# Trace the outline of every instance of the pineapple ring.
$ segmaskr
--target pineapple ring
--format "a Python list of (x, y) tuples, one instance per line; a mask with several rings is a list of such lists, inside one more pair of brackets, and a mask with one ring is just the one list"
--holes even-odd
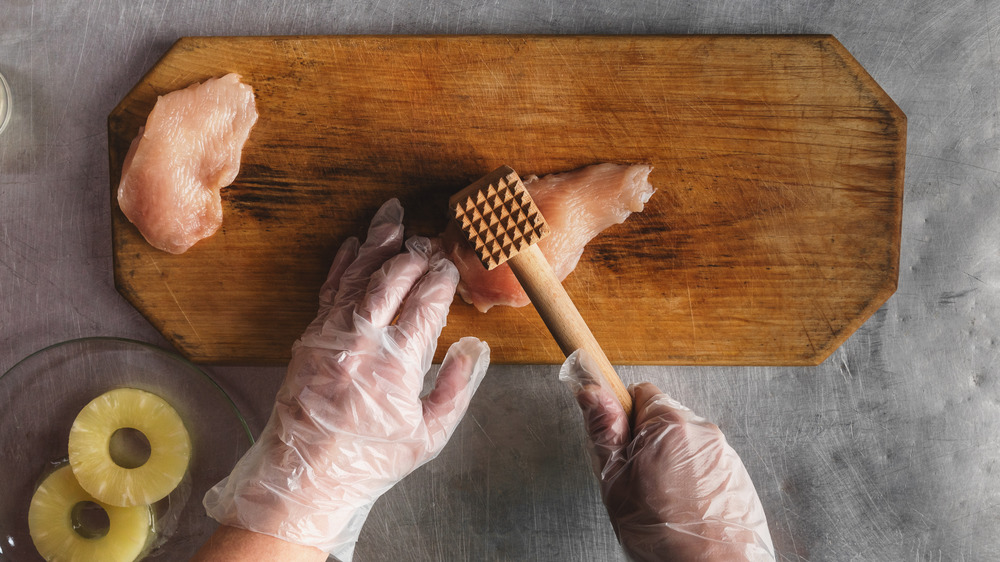
[[(38, 552), (45, 560), (75, 562), (80, 561), (132, 562), (144, 552), (152, 536), (152, 514), (149, 506), (120, 507), (108, 505), (98, 501), (87, 493), (78, 483), (69, 466), (64, 466), (48, 476), (38, 488), (32, 498), (28, 513), (29, 533)], [(106, 512), (109, 522), (107, 533), (99, 538), (87, 538), (74, 528), (73, 509), (81, 502), (95, 502)]]
[[(71, 428), (68, 445), (69, 461), (73, 472), (83, 489), (102, 502), (117, 506), (131, 506), (154, 503), (166, 496), (177, 487), (186, 473), (190, 458), (191, 447), (190, 438), (180, 417), (166, 401), (152, 393), (132, 388), (119, 388), (98, 396), (80, 411)], [(150, 452), (148, 460), (134, 468), (123, 467), (115, 462), (110, 451), (112, 435), (118, 430), (129, 428), (139, 430), (149, 442)]]

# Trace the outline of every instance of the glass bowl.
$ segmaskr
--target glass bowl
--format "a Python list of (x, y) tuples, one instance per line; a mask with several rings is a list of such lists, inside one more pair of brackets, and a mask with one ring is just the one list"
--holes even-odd
[(229, 397), (205, 372), (181, 357), (145, 343), (117, 338), (98, 337), (78, 339), (55, 344), (25, 358), (0, 377), (0, 447), (4, 462), (0, 463), (0, 481), (5, 489), (0, 507), (0, 562), (41, 560), (28, 534), (27, 511), (35, 488), (48, 473), (66, 461), (69, 430), (78, 412), (94, 398), (113, 388), (128, 387), (154, 392), (172, 405), (184, 422), (193, 444), (187, 477), (175, 491), (153, 506), (157, 514), (157, 537), (145, 559), (186, 560), (206, 541), (216, 525), (205, 513), (200, 501), (208, 489), (226, 476), (253, 441), (246, 423)]

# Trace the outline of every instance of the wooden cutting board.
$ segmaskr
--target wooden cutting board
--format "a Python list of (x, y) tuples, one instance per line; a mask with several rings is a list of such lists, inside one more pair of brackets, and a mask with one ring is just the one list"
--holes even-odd
[[(563, 171), (599, 162), (650, 163), (656, 193), (643, 211), (593, 241), (565, 285), (612, 361), (619, 364), (811, 365), (824, 360), (893, 293), (897, 284), (906, 128), (904, 115), (837, 40), (829, 36), (338, 36), (330, 37), (200, 37), (180, 39), (108, 117), (115, 281), (119, 291), (189, 359), (210, 363), (284, 363), (290, 346), (314, 315), (317, 291), (338, 245), (350, 235), (361, 235), (378, 206), (391, 196), (402, 199), (408, 232), (432, 235), (444, 229), (447, 197), (504, 162), (525, 175)], [(260, 118), (245, 148), (239, 178), (223, 192), (224, 224), (220, 232), (176, 257), (151, 248), (120, 212), (114, 197), (128, 145), (160, 95), (232, 71), (254, 88)], [(563, 358), (533, 309), (495, 308), (485, 315), (456, 299), (437, 355), (462, 336), (474, 335), (489, 341), (496, 363), (560, 363)]]

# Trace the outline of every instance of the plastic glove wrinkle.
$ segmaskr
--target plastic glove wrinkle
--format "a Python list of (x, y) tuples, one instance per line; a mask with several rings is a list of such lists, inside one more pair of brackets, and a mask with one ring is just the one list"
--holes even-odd
[(207, 493), (204, 502), (208, 513), (219, 522), (330, 552), (342, 560), (350, 560), (359, 532), (374, 502), (397, 481), (440, 453), (461, 419), (489, 364), (489, 346), (473, 338), (465, 338), (449, 348), (433, 389), (422, 399), (420, 394), (459, 279), (455, 266), (433, 251), (428, 239), (416, 237), (406, 241), (406, 251), (402, 254), (402, 210), (397, 201), (389, 201), (377, 212), (364, 244), (349, 243), (338, 252), (320, 294), (319, 313), (293, 348), (291, 361), (270, 418), (261, 437), (228, 477)]
[(379, 329), (390, 325), (403, 304), (404, 299), (410, 294), (414, 286), (430, 269), (430, 243), (428, 239), (420, 237), (413, 237), (406, 241), (406, 251), (391, 258), (376, 271), (372, 275), (365, 294), (356, 313)]
[(700, 417), (652, 385), (645, 383), (630, 387), (635, 403), (635, 420), (631, 432), (627, 431), (628, 419), (610, 390), (601, 386), (597, 371), (580, 351), (571, 355), (563, 365), (560, 376), (575, 393), (583, 415), (595, 472), (600, 481), (602, 495), (617, 536), (628, 554), (635, 560), (704, 560), (732, 562), (741, 561), (774, 560), (773, 548), (763, 509), (746, 469), (717, 426)]

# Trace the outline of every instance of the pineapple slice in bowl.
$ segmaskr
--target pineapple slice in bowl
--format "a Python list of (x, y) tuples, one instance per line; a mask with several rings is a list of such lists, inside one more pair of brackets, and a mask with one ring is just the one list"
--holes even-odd
[(151, 560), (187, 560), (210, 535), (217, 524), (206, 516), (200, 501), (205, 492), (230, 473), (233, 466), (253, 442), (247, 424), (229, 397), (206, 372), (175, 354), (143, 342), (104, 337), (72, 340), (50, 346), (25, 357), (0, 377), (0, 397), (5, 405), (0, 410), (0, 457), (0, 481), (4, 486), (0, 508), (0, 560), (40, 560), (29, 533), (27, 515), (33, 494), (42, 476), (66, 464), (70, 429), (80, 411), (94, 398), (116, 388), (142, 389), (165, 399), (181, 418), (190, 438), (190, 458), (187, 471), (179, 486), (165, 498), (153, 504), (156, 532), (146, 555)]
[[(135, 388), (118, 388), (105, 393), (89, 402), (77, 416), (70, 430), (68, 444), (69, 462), (76, 477), (83, 489), (102, 502), (110, 505), (126, 507), (154, 503), (165, 497), (179, 485), (187, 469), (191, 452), (190, 438), (181, 418), (169, 404), (157, 395)], [(129, 455), (116, 455), (114, 443), (124, 430), (135, 430), (148, 441), (148, 458), (125, 458)]]
[[(91, 496), (79, 485), (70, 467), (64, 465), (46, 477), (33, 495), (28, 512), (28, 523), (31, 539), (40, 555), (48, 561), (82, 562), (96, 561), (109, 562), (132, 562), (141, 556), (150, 545), (152, 537), (152, 513), (149, 506), (118, 507), (102, 503)], [(80, 513), (89, 506), (104, 514), (104, 521), (95, 524), (93, 516), (89, 521)]]

